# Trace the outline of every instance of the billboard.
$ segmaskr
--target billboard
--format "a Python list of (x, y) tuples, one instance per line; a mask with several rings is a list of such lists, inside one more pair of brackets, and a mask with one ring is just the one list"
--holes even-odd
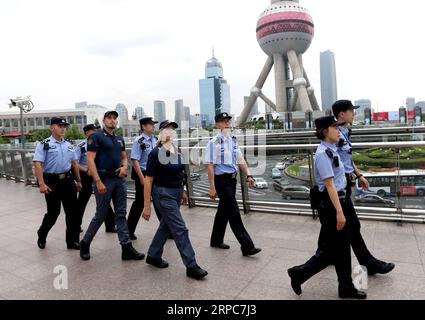
[(389, 119), (389, 113), (387, 112), (379, 112), (377, 113), (373, 113), (373, 121), (388, 121)]

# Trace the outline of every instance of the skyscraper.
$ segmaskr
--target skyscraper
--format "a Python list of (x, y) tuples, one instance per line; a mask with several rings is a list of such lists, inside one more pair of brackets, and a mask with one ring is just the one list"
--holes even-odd
[(135, 110), (135, 118), (136, 118), (135, 120), (139, 121), (141, 119), (145, 117), (145, 115), (144, 108), (142, 107), (136, 107)]
[(184, 113), (184, 104), (182, 99), (175, 101), (175, 120), (174, 120), (178, 125), (179, 126), (178, 130), (180, 129), (181, 131), (182, 127), (182, 122), (184, 119), (185, 114)]
[(371, 105), (371, 100), (367, 99), (359, 99), (354, 102), (354, 105), (359, 106), (360, 106), (360, 108), (356, 110), (356, 114), (355, 121), (358, 122), (364, 122), (365, 120), (365, 111), (366, 109), (370, 109), (373, 114), (372, 103)]
[(222, 112), (230, 113), (230, 87), (227, 82), (223, 77), (223, 70), (221, 62), (216, 59), (213, 51), (213, 55), (211, 59), (207, 61), (205, 69), (205, 79), (199, 80), (200, 106), (202, 127), (206, 127), (214, 124), (215, 115)]
[(160, 101), (156, 100), (158, 101), (154, 101), (154, 120), (159, 122), (159, 123), (165, 120), (166, 120), (166, 106), (164, 101)]
[(115, 111), (119, 114), (118, 121), (118, 126), (121, 127), (127, 123), (129, 121), (128, 110), (124, 104), (119, 103), (119, 104), (116, 105)]
[(415, 98), (413, 97), (408, 97), (406, 100), (406, 107), (408, 111), (413, 111), (416, 105), (415, 100)]
[(184, 109), (184, 116), (182, 120), (182, 129), (186, 130), (190, 128), (190, 107), (185, 106)]
[(322, 111), (330, 110), (333, 104), (337, 99), (337, 87), (336, 70), (334, 53), (328, 50), (320, 53), (320, 62), (321, 84), (321, 91)]

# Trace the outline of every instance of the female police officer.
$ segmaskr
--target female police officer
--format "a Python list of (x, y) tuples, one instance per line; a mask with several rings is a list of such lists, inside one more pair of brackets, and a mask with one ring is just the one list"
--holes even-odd
[(149, 222), (151, 211), (151, 206), (150, 199), (152, 194), (154, 206), (160, 210), (162, 215), (158, 229), (152, 241), (145, 262), (159, 268), (168, 268), (168, 263), (162, 259), (163, 247), (171, 233), (174, 239), (183, 261), (187, 269), (187, 276), (194, 278), (198, 280), (203, 278), (209, 273), (198, 266), (195, 258), (195, 254), (188, 236), (188, 230), (182, 217), (180, 210), (181, 203), (188, 204), (187, 194), (182, 190), (186, 179), (181, 155), (177, 147), (172, 143), (175, 136), (175, 129), (179, 126), (175, 123), (166, 120), (160, 123), (160, 130), (159, 145), (149, 154), (144, 184), (144, 203), (143, 218)]
[(334, 263), (338, 278), (339, 286), (338, 290), (340, 298), (366, 299), (366, 294), (356, 289), (352, 283), (351, 272), (351, 254), (348, 230), (349, 226), (346, 223), (345, 211), (347, 210), (347, 206), (345, 196), (346, 180), (344, 167), (337, 152), (336, 144), (339, 139), (338, 121), (332, 116), (320, 118), (315, 121), (316, 127), (316, 136), (322, 141), (316, 152), (314, 164), (316, 180), (321, 201), (319, 208), (319, 216), (321, 225), (321, 229), (318, 244), (318, 248), (315, 255), (303, 265), (288, 269), (288, 273), (291, 279), (291, 285), (295, 293), (299, 295), (302, 293), (301, 284), (333, 263)]

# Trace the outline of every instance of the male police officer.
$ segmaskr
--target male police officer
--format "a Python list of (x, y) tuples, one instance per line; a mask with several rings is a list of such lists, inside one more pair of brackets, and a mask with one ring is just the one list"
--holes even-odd
[(206, 150), (205, 161), (208, 165), (208, 174), (210, 186), (209, 197), (214, 200), (218, 196), (220, 200), (213, 227), (210, 243), (211, 247), (226, 249), (231, 248), (223, 242), (228, 221), (234, 234), (241, 245), (242, 255), (249, 256), (259, 253), (261, 249), (255, 247), (251, 238), (245, 228), (242, 221), (236, 197), (237, 171), (238, 166), (243, 173), (247, 175), (247, 182), (250, 188), (255, 185), (255, 181), (249, 173), (248, 167), (239, 148), (236, 137), (231, 135), (231, 119), (233, 118), (226, 113), (220, 113), (215, 116), (216, 127), (221, 131), (208, 142)]
[(350, 241), (354, 252), (360, 264), (368, 269), (368, 274), (371, 275), (379, 273), (384, 274), (388, 273), (394, 269), (395, 265), (392, 263), (386, 263), (375, 258), (369, 251), (363, 239), (360, 231), (361, 227), (360, 222), (355, 211), (351, 198), (353, 182), (357, 178), (365, 191), (369, 190), (369, 183), (360, 172), (354, 164), (352, 154), (352, 147), (350, 139), (351, 129), (348, 127), (353, 123), (355, 114), (354, 111), (360, 107), (354, 106), (350, 100), (339, 100), (334, 103), (332, 108), (333, 112), (339, 123), (340, 139), (338, 145), (338, 153), (344, 165), (347, 183), (346, 192), (347, 200), (349, 204), (348, 220), (350, 227)]
[(136, 251), (133, 247), (129, 236), (126, 215), (127, 194), (126, 183), (127, 165), (128, 165), (125, 147), (124, 139), (114, 133), (117, 123), (118, 112), (114, 111), (109, 111), (105, 113), (103, 121), (104, 127), (92, 135), (87, 142), (87, 160), (90, 173), (95, 183), (94, 189), (96, 200), (96, 213), (89, 226), (83, 239), (80, 244), (80, 255), (83, 260), (90, 260), (90, 254), (89, 246), (99, 228), (107, 216), (111, 198), (114, 204), (115, 214), (115, 221), (117, 226), (118, 236), (122, 249), (122, 260), (142, 260), (145, 255)]
[(132, 170), (131, 178), (135, 181), (135, 189), (136, 191), (135, 200), (132, 205), (128, 217), (128, 227), (131, 240), (137, 240), (135, 233), (136, 228), (144, 207), (144, 182), (148, 157), (150, 153), (156, 146), (158, 141), (156, 137), (154, 136), (155, 126), (158, 122), (153, 120), (151, 117), (146, 117), (139, 120), (142, 132), (143, 133), (134, 140), (131, 154)]
[[(37, 245), (41, 249), (45, 249), (47, 235), (55, 223), (60, 213), (61, 202), (63, 205), (66, 217), (66, 241), (68, 249), (79, 249), (79, 233), (78, 222), (75, 209), (75, 204), (77, 196), (77, 191), (81, 190), (81, 183), (76, 156), (72, 144), (64, 139), (64, 135), (68, 124), (65, 119), (59, 118), (52, 118), (50, 128), (52, 135), (43, 141), (37, 146), (33, 160), (35, 169), (35, 173), (39, 187), (40, 192), (45, 195), (47, 206), (47, 212), (37, 233), (38, 237)], [(73, 168), (77, 183), (76, 184), (71, 173), (71, 166)]]
[[(89, 174), (88, 170), (87, 157), (87, 139), (89, 139), (91, 135), (95, 133), (100, 127), (93, 124), (88, 124), (83, 128), (86, 138), (83, 142), (79, 143), (75, 149), (76, 156), (78, 161), (78, 165), (80, 173), (82, 185), (82, 190), (79, 192), (77, 201), (78, 223), (81, 232), (81, 226), (84, 213), (89, 200), (93, 192), (93, 178)], [(115, 215), (113, 211), (111, 206), (109, 206), (108, 214), (105, 220), (105, 231), (109, 233), (116, 233), (117, 231), (115, 227)]]

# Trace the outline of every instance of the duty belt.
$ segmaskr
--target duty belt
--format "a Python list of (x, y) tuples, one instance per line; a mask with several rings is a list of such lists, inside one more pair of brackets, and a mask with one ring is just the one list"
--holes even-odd
[(71, 178), (72, 176), (70, 171), (67, 172), (58, 174), (43, 173), (44, 177), (49, 178), (51, 178), (61, 180), (68, 178)]
[(237, 176), (237, 172), (233, 172), (235, 173), (226, 173), (221, 175), (217, 175), (217, 177), (222, 178), (235, 179)]

